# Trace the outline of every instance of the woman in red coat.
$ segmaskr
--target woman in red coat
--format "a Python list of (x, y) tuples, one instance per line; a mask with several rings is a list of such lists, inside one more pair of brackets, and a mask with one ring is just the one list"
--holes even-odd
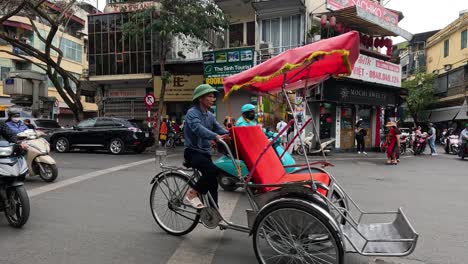
[(396, 165), (397, 163), (397, 156), (399, 149), (399, 135), (397, 127), (397, 124), (394, 122), (388, 122), (386, 126), (386, 127), (390, 129), (387, 135), (387, 158), (388, 156), (387, 164), (392, 164)]

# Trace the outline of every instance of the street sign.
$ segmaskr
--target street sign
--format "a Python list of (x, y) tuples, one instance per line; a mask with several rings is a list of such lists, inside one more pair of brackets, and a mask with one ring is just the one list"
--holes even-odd
[(144, 102), (148, 109), (150, 109), (154, 106), (156, 99), (155, 101), (155, 97), (154, 94), (150, 93), (149, 93), (145, 96), (144, 101)]

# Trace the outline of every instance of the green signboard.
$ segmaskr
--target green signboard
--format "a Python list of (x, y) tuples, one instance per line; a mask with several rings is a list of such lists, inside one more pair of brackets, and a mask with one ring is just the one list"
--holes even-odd
[(204, 79), (205, 83), (209, 84), (216, 88), (220, 89), (223, 87), (223, 83), (224, 77), (239, 73), (248, 69), (252, 68), (254, 64), (254, 48), (236, 48), (232, 49), (220, 50), (204, 52), (203, 54), (204, 72)]

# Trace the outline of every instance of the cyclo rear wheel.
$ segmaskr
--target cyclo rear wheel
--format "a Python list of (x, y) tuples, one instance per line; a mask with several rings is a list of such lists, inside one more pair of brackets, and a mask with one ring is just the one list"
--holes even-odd
[(185, 204), (183, 200), (188, 189), (189, 177), (183, 174), (172, 172), (159, 175), (155, 182), (151, 190), (150, 201), (152, 215), (158, 225), (166, 232), (172, 235), (179, 236), (184, 235), (192, 231), (196, 227), (199, 222), (200, 217), (199, 210)]
[(256, 224), (253, 228), (253, 243), (254, 249), (258, 262), (263, 264), (278, 263), (312, 263), (343, 264), (344, 260), (344, 252), (338, 230), (331, 224), (325, 215), (311, 206), (294, 200), (286, 200), (277, 203), (266, 208), (259, 213)]

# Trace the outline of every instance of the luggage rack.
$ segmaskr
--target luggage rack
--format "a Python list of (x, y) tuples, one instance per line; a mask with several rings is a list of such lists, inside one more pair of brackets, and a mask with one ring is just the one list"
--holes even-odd
[[(340, 226), (344, 240), (346, 251), (350, 253), (358, 253), (364, 256), (389, 256), (396, 257), (409, 255), (414, 251), (419, 236), (412, 226), (401, 208), (396, 211), (380, 212), (364, 212), (344, 190), (343, 192), (348, 202), (347, 205), (348, 209), (337, 207), (328, 200), (331, 210), (335, 210), (343, 217), (344, 221)], [(383, 218), (391, 218), (391, 221), (383, 222), (376, 221), (376, 218)], [(354, 207), (354, 217), (351, 212), (350, 205)], [(339, 186), (334, 177), (330, 174), (333, 178), (337, 186)]]

